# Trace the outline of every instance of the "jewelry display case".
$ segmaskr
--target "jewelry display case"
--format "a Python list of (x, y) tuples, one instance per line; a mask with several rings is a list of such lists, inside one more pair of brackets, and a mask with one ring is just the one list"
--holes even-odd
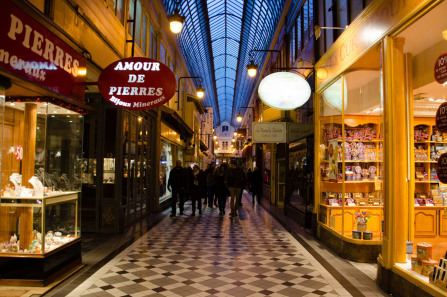
[(44, 285), (62, 272), (81, 264), (80, 246), (79, 201), (83, 163), (82, 158), (82, 138), (83, 116), (69, 107), (65, 108), (55, 102), (36, 102), (31, 100), (10, 98), (1, 107), (3, 127), (0, 210), (0, 284), (11, 284)]

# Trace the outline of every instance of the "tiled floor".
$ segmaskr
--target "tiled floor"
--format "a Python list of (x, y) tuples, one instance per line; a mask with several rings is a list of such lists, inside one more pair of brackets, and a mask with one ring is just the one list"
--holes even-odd
[[(206, 208), (201, 216), (190, 217), (188, 208), (185, 215), (173, 218), (167, 217), (105, 265), (71, 292), (68, 296), (249, 296), (353, 296), (344, 288), (347, 286), (338, 281), (288, 232), (268, 213), (260, 206), (252, 206), (250, 197), (244, 193), (244, 205), (237, 218), (220, 217), (216, 208)], [(383, 296), (382, 292), (378, 291), (376, 296)]]

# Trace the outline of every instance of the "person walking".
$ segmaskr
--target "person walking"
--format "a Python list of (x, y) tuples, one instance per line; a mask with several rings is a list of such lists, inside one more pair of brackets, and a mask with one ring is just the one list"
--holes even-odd
[(226, 186), (230, 189), (230, 197), (231, 195), (230, 206), (231, 210), (229, 216), (232, 217), (237, 216), (237, 210), (239, 203), (239, 198), (241, 194), (241, 191), (245, 184), (244, 179), (244, 173), (241, 168), (237, 166), (237, 162), (233, 159), (230, 164), (230, 168), (228, 169), (226, 174), (225, 181)]
[(183, 215), (184, 205), (185, 192), (186, 182), (185, 184), (186, 178), (186, 171), (182, 168), (180, 160), (177, 160), (176, 165), (170, 172), (168, 182), (168, 190), (172, 192), (171, 205), (171, 217), (176, 217), (176, 204), (178, 199), (179, 203), (180, 215)]
[(215, 194), (215, 183), (214, 179), (215, 173), (215, 163), (210, 163), (208, 167), (205, 171), (206, 177), (206, 189), (205, 206), (206, 206), (208, 202), (208, 206), (212, 208)]
[(193, 179), (193, 171), (192, 167), (188, 164), (185, 168), (185, 185), (186, 183), (185, 190), (185, 195), (184, 193), (185, 198), (185, 202), (189, 200), (187, 199), (191, 199), (191, 195)]
[(225, 215), (225, 212), (227, 196), (228, 190), (225, 184), (225, 179), (227, 167), (227, 164), (221, 164), (215, 171), (214, 182), (215, 180), (215, 195), (218, 201), (218, 206), (220, 215)]
[(196, 207), (196, 203), (197, 203), (197, 207), (200, 215), (202, 212), (202, 198), (201, 200), (204, 186), (205, 187), (203, 174), (205, 173), (199, 169), (198, 165), (194, 165), (193, 170), (193, 176), (191, 188), (192, 211), (192, 212), (191, 216), (195, 216)]
[(259, 205), (261, 202), (263, 179), (262, 175), (258, 167), (255, 167), (253, 173), (252, 171), (251, 180), (251, 188), (250, 190), (252, 194), (252, 198), (253, 206), (255, 203), (255, 196)]
[(251, 194), (251, 184), (252, 172), (251, 168), (249, 168), (246, 174), (246, 187), (245, 187), (250, 194)]

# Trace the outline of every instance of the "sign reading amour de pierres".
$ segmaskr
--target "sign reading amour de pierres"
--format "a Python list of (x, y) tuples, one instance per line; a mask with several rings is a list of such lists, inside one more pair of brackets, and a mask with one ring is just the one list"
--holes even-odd
[(152, 109), (165, 103), (171, 99), (175, 93), (176, 87), (176, 80), (173, 72), (165, 65), (156, 60), (145, 58), (127, 58), (115, 62), (106, 67), (99, 76), (98, 83), (99, 90), (103, 97), (115, 105), (126, 109), (135, 110), (139, 110)]

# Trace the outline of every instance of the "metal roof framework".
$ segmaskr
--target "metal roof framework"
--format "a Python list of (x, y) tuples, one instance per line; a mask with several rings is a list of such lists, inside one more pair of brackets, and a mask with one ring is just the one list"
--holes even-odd
[[(203, 105), (214, 107), (214, 127), (225, 121), (235, 124), (235, 118), (241, 106), (246, 106), (249, 102), (254, 87), (255, 79), (248, 77), (246, 67), (249, 62), (249, 52), (254, 49), (268, 49), (272, 39), (284, 5), (284, 0), (273, 1), (269, 0), (250, 0), (246, 1), (238, 0), (163, 0), (168, 15), (173, 13), (176, 8), (180, 9), (180, 14), (186, 17), (182, 31), (177, 37), (189, 70), (192, 76), (202, 76), (206, 94)], [(262, 65), (267, 53), (263, 52), (256, 52), (253, 57), (256, 64)]]

